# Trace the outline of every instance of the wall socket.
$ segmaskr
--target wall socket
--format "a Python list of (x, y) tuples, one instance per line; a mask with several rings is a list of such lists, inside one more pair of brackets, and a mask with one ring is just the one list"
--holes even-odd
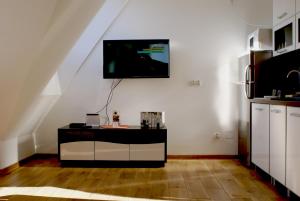
[(221, 139), (221, 134), (219, 132), (215, 132), (214, 135), (215, 139)]
[(225, 131), (221, 132), (215, 132), (214, 134), (214, 138), (218, 140), (233, 140), (234, 138), (232, 134), (228, 133)]
[(200, 80), (191, 80), (190, 83), (191, 86), (200, 86), (201, 84)]

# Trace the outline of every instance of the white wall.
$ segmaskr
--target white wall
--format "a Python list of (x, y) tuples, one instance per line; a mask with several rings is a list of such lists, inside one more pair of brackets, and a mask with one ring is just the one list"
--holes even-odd
[(257, 29), (258, 28), (268, 28), (272, 29), (272, 22), (273, 4), (273, 0), (231, 0), (232, 5), (234, 8), (236, 13), (240, 19), (244, 21), (248, 26), (247, 32), (250, 33)]
[[(244, 51), (248, 27), (237, 11), (231, 0), (130, 0), (126, 7), (119, 17), (106, 33), (103, 39), (118, 39), (169, 38), (171, 45), (171, 79), (124, 79), (115, 91), (110, 110), (119, 110), (122, 124), (138, 125), (140, 111), (165, 111), (168, 130), (168, 154), (237, 154), (237, 122), (236, 93), (237, 87), (234, 83), (237, 78), (237, 57)], [(72, 122), (84, 122), (86, 113), (95, 112), (105, 104), (111, 80), (102, 80), (102, 42), (94, 50), (84, 64), (80, 72), (73, 78), (72, 82), (47, 116), (36, 133), (38, 152), (53, 153), (57, 152), (57, 128)], [(201, 87), (189, 85), (190, 80), (201, 80)], [(221, 139), (217, 140), (214, 136), (215, 131), (221, 133)]]
[(16, 163), (18, 160), (18, 140), (17, 137), (6, 140), (1, 140), (0, 143), (0, 170), (9, 166)]

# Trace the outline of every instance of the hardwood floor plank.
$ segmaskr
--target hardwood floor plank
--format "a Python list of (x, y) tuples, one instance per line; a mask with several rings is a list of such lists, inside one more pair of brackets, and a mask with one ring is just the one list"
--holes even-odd
[(192, 181), (187, 181), (188, 188), (190, 196), (188, 197), (195, 199), (210, 199), (210, 197), (207, 192), (203, 186), (201, 181), (199, 180), (190, 180)]
[[(0, 196), (5, 195), (2, 187), (9, 187), (10, 191), (16, 192), (21, 195), (15, 195), (3, 197), (7, 201), (31, 200), (52, 201), (66, 201), (88, 199), (114, 198), (112, 196), (120, 196), (129, 200), (133, 198), (172, 200), (207, 201), (275, 201), (284, 199), (273, 190), (271, 186), (264, 183), (250, 170), (241, 165), (235, 160), (169, 160), (164, 168), (82, 168), (60, 167), (58, 163), (53, 159), (49, 162), (39, 159), (35, 161), (29, 161), (13, 172), (7, 175), (0, 177)], [(31, 187), (27, 190), (23, 187)]]
[(210, 188), (212, 189), (208, 189), (206, 190), (210, 198), (214, 201), (231, 201), (230, 197), (224, 190), (220, 189), (216, 189)]
[(253, 199), (249, 198), (234, 198), (230, 200), (234, 201), (253, 201)]
[(208, 176), (204, 177), (201, 177), (200, 179), (204, 188), (207, 189), (222, 189), (221, 185), (218, 183), (217, 179), (213, 176)]
[(169, 189), (169, 196), (171, 200), (191, 200), (189, 196), (188, 191), (186, 188), (176, 188), (172, 187), (170, 188)]
[(168, 189), (168, 183), (166, 182), (162, 182), (160, 183), (155, 183), (151, 184), (151, 191), (150, 198), (163, 199), (167, 199), (170, 195)]
[(234, 179), (235, 178), (220, 178), (219, 181), (223, 187), (225, 191), (229, 194), (231, 198), (247, 198), (249, 197), (249, 193), (247, 193), (247, 191), (240, 186), (238, 184)]

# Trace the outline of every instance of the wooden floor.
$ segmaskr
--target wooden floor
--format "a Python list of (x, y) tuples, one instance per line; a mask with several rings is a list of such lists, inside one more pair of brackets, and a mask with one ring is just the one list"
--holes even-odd
[(40, 160), (35, 159), (28, 162), (23, 165), (17, 170), (10, 174), (5, 176), (0, 176), (0, 200), (18, 201), (21, 200), (45, 200), (49, 201), (64, 200), (64, 201), (85, 199), (94, 200), (136, 200), (133, 198), (144, 198), (144, 200), (157, 199), (167, 200), (230, 201), (273, 201), (284, 200), (268, 184), (268, 182), (263, 182), (257, 177), (255, 173), (242, 166), (236, 160), (169, 160), (164, 168), (60, 168), (56, 159)]

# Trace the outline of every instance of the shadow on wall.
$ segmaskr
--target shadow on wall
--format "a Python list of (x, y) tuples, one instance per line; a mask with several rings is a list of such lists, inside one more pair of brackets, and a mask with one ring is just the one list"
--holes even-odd
[(20, 124), (14, 132), (14, 135), (18, 137), (18, 149), (19, 157), (18, 155), (19, 161), (35, 153), (36, 149), (36, 138), (35, 134), (37, 129), (44, 120), (48, 113), (61, 95), (61, 91), (60, 84), (58, 79), (58, 75), (56, 72), (50, 81), (49, 81), (47, 85), (44, 89), (42, 93), (26, 112), (26, 114)]

